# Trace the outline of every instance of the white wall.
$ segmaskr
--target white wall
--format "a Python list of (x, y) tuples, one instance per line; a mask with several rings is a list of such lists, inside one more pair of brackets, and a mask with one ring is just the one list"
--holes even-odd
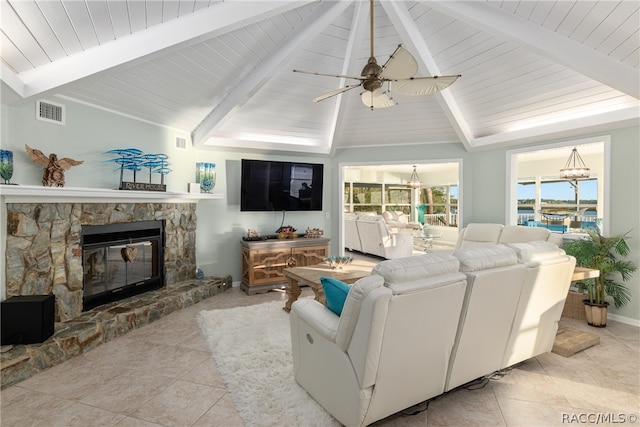
[(283, 216), (281, 211), (273, 212), (240, 212), (240, 175), (242, 158), (270, 160), (301, 161), (324, 164), (324, 187), (323, 212), (286, 212), (283, 225), (291, 225), (301, 233), (305, 231), (307, 227), (324, 229), (325, 237), (331, 237), (330, 219), (325, 218), (332, 210), (331, 189), (332, 166), (327, 157), (308, 157), (265, 155), (251, 153), (217, 151), (199, 151), (198, 161), (216, 162), (217, 182), (213, 192), (225, 193), (225, 200), (200, 201), (197, 210), (198, 219), (197, 248), (196, 256), (199, 266), (206, 274), (213, 275), (231, 274), (235, 283), (241, 281), (241, 253), (240, 244), (241, 238), (247, 234), (247, 229), (254, 229), (263, 234), (274, 234), (282, 223)]
[[(2, 126), (0, 146), (14, 152), (15, 171), (12, 182), (24, 185), (41, 185), (42, 166), (31, 161), (24, 147), (25, 143), (44, 152), (85, 161), (82, 165), (74, 167), (65, 173), (66, 187), (91, 187), (117, 189), (119, 184), (119, 173), (113, 163), (103, 162), (113, 157), (102, 153), (115, 148), (138, 148), (147, 153), (164, 153), (169, 156), (172, 172), (164, 177), (168, 191), (187, 192), (187, 183), (195, 181), (195, 163), (204, 161), (216, 163), (217, 181), (213, 192), (225, 194), (224, 200), (201, 200), (197, 206), (198, 226), (196, 258), (199, 266), (208, 275), (222, 276), (231, 274), (234, 281), (241, 281), (240, 241), (250, 227), (264, 234), (273, 234), (281, 224), (283, 212), (240, 212), (240, 159), (245, 158), (312, 162), (325, 164), (325, 196), (322, 204), (327, 214), (331, 209), (331, 163), (327, 157), (262, 155), (250, 153), (195, 150), (189, 142), (186, 150), (175, 149), (175, 136), (190, 138), (186, 133), (142, 122), (63, 99), (51, 98), (53, 102), (65, 104), (66, 110), (66, 126), (35, 120), (35, 100), (20, 102), (16, 105), (2, 104)], [(284, 225), (292, 225), (301, 233), (308, 227), (325, 229), (325, 237), (330, 237), (330, 222), (324, 212), (287, 212)], [(5, 299), (4, 260), (5, 240), (1, 238), (2, 244), (0, 259), (0, 298)], [(0, 214), (0, 229), (6, 230), (6, 213)], [(138, 172), (138, 181), (146, 175)], [(156, 176), (153, 182), (159, 182)]]
[[(163, 152), (169, 155), (173, 171), (165, 178), (169, 191), (186, 191), (187, 183), (194, 180), (196, 161), (216, 162), (217, 166), (217, 183), (214, 192), (226, 194), (224, 200), (200, 201), (197, 210), (198, 218), (197, 261), (208, 275), (230, 275), (238, 282), (241, 276), (240, 240), (249, 227), (265, 233), (273, 233), (281, 224), (281, 213), (240, 213), (239, 206), (240, 160), (245, 157), (279, 160), (304, 160), (325, 164), (324, 212), (306, 213), (287, 213), (285, 222), (302, 231), (307, 227), (324, 228), (325, 236), (332, 238), (331, 253), (338, 254), (338, 228), (340, 187), (338, 165), (342, 163), (401, 161), (411, 163), (416, 159), (462, 159), (461, 199), (463, 207), (463, 224), (474, 222), (504, 222), (506, 197), (506, 148), (472, 152), (467, 152), (461, 144), (432, 144), (339, 150), (334, 158), (322, 157), (270, 155), (225, 151), (199, 151), (189, 147), (185, 152), (174, 149), (175, 136), (185, 136), (177, 131), (137, 121), (65, 100), (50, 99), (67, 105), (67, 125), (63, 126), (36, 121), (34, 100), (14, 106), (7, 106), (2, 98), (0, 146), (14, 151), (16, 169), (13, 181), (22, 184), (40, 185), (41, 167), (31, 162), (24, 150), (24, 143), (43, 151), (86, 161), (83, 165), (71, 169), (67, 174), (67, 186), (117, 188), (119, 175), (101, 161), (107, 158), (101, 154), (108, 149), (135, 147), (147, 152)], [(640, 267), (640, 144), (640, 127), (610, 131), (612, 144), (611, 191), (611, 233), (630, 231), (631, 260)], [(640, 273), (636, 273), (628, 284), (632, 292), (632, 303), (621, 309), (612, 308), (611, 312), (640, 322)], [(0, 280), (4, 289), (4, 245), (0, 257)], [(2, 230), (6, 230), (6, 221), (0, 216)]]

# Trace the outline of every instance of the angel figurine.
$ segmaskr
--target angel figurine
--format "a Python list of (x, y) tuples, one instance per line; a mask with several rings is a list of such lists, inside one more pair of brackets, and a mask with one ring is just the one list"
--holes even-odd
[(50, 187), (54, 186), (63, 187), (65, 183), (64, 175), (64, 171), (69, 169), (73, 166), (81, 165), (84, 161), (79, 161), (67, 158), (58, 159), (57, 154), (52, 153), (47, 157), (43, 152), (37, 149), (33, 149), (25, 144), (26, 150), (32, 161), (45, 165), (42, 180), (42, 185)]

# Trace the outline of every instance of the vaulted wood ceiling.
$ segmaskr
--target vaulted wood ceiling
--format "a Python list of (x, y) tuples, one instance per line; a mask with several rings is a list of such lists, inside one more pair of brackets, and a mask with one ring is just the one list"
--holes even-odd
[(613, 1), (375, 1), (375, 55), (381, 65), (400, 43), (418, 59), (420, 76), (462, 74), (456, 83), (439, 94), (427, 96), (392, 95), (399, 105), (371, 111), (360, 102), (359, 88), (317, 103), (312, 98), (356, 81), (294, 73), (293, 68), (328, 73), (358, 75), (369, 57), (369, 5), (367, 1), (325, 1), (89, 0), (1, 0), (1, 79), (25, 102), (55, 96), (75, 100), (139, 119), (190, 133), (196, 147), (227, 147), (309, 153), (331, 153), (340, 148), (402, 144), (462, 143), (466, 150), (524, 142), (582, 131), (637, 125), (640, 115), (640, 4), (637, 0)]

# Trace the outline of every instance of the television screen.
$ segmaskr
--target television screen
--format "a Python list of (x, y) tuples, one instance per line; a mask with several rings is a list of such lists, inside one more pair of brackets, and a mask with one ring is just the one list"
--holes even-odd
[(241, 211), (322, 211), (323, 180), (323, 165), (310, 163), (273, 161), (243, 159), (241, 170)]

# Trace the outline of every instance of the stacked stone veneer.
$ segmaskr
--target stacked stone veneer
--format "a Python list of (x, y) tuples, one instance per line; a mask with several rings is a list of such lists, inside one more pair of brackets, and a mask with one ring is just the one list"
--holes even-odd
[(7, 208), (6, 258), (6, 297), (21, 295), (43, 295), (56, 294), (56, 321), (66, 321), (81, 316), (82, 310), (83, 274), (81, 240), (81, 226), (86, 225), (100, 225), (151, 220), (163, 220), (165, 225), (164, 271), (166, 284), (178, 283), (195, 278), (196, 262), (196, 203), (8, 203)]

